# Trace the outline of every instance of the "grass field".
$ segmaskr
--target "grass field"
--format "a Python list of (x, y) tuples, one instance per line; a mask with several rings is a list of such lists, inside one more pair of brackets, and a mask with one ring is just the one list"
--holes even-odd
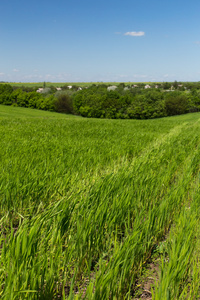
[(199, 189), (200, 171), (200, 114), (196, 113), (174, 117), (151, 120), (123, 120), (89, 119), (67, 115), (0, 105), (0, 221), (1, 225), (0, 246), (1, 265), (0, 270), (0, 299), (7, 299), (133, 299), (200, 299), (200, 229), (199, 208), (200, 198)]

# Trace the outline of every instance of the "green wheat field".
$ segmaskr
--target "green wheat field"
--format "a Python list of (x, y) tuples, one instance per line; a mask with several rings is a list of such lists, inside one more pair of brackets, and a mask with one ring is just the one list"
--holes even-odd
[[(85, 299), (94, 300), (147, 299), (159, 300), (172, 299), (200, 299), (200, 195), (199, 191), (200, 171), (200, 114), (196, 113), (153, 120), (121, 120), (89, 119), (68, 115), (0, 105), (0, 224), (1, 228), (0, 241), (0, 299), (6, 300), (21, 299)], [(146, 287), (151, 279), (150, 287)]]

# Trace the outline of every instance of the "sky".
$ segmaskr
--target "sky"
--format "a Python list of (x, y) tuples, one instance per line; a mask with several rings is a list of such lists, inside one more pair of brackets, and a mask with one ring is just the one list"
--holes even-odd
[(89, 0), (47, 0), (37, 0), (33, 1), (25, 0), (9, 0), (0, 2), (0, 81), (17, 82), (127, 82), (147, 82), (200, 81), (200, 0), (168, 0), (164, 1), (158, 0), (103, 0), (99, 1)]

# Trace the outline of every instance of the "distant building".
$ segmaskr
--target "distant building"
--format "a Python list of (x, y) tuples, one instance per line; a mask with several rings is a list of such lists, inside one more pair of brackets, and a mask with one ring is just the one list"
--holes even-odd
[(36, 90), (36, 92), (41, 93), (43, 92), (44, 88), (38, 88), (38, 90)]
[(145, 87), (145, 89), (150, 88), (152, 87), (149, 85), (145, 85), (144, 89)]
[(106, 89), (109, 91), (112, 91), (118, 88), (116, 87), (118, 86), (110, 86)]

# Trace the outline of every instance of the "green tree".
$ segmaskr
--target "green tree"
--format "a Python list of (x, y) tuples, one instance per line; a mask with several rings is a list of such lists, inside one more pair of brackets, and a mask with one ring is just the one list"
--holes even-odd
[(165, 100), (165, 104), (167, 115), (176, 115), (183, 114), (187, 112), (188, 112), (188, 104), (187, 97), (183, 94), (175, 95), (177, 94), (170, 94)]
[(55, 101), (55, 109), (57, 112), (64, 113), (72, 113), (73, 111), (72, 99), (71, 98), (68, 94), (63, 92), (64, 93), (59, 93)]

